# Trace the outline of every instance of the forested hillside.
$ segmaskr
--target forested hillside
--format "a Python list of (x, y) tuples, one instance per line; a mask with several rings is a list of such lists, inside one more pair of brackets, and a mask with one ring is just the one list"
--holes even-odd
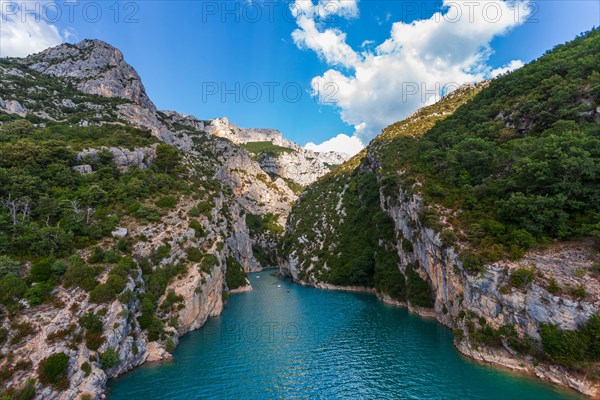
[(344, 286), (375, 288), (383, 301), (405, 305), (454, 329), (456, 345), (461, 352), (477, 359), (527, 371), (589, 394), (598, 393), (600, 268), (600, 30), (596, 29), (556, 48), (525, 67), (487, 82), (463, 86), (443, 99), (384, 129), (362, 153), (310, 186), (292, 209), (281, 248), (283, 256), (282, 272), (299, 281), (319, 287)]

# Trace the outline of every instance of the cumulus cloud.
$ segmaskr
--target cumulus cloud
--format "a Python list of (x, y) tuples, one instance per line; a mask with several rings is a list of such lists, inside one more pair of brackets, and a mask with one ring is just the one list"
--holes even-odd
[[(358, 52), (346, 43), (346, 33), (322, 22), (320, 14), (316, 12), (296, 13), (296, 20), (298, 27), (291, 35), (298, 48), (312, 50), (329, 65), (330, 69), (312, 79), (313, 88), (335, 87), (334, 100), (343, 121), (354, 126), (354, 135), (366, 143), (388, 125), (403, 118), (424, 105), (433, 103), (462, 84), (481, 80), (518, 67), (523, 64), (517, 60), (504, 67), (493, 70), (486, 63), (492, 52), (490, 45), (492, 39), (523, 23), (528, 15), (527, 0), (508, 1), (488, 0), (473, 2), (466, 0), (444, 0), (444, 7), (428, 19), (418, 20), (411, 23), (397, 22), (393, 23), (389, 38), (373, 49), (369, 45)], [(331, 104), (332, 94), (329, 90), (325, 100), (323, 91), (316, 90), (312, 93), (323, 103)], [(307, 10), (318, 5), (309, 0), (297, 0), (295, 4), (301, 3), (298, 9)], [(344, 0), (349, 10), (358, 4), (355, 0)]]
[(352, 156), (360, 152), (365, 147), (359, 138), (355, 136), (350, 137), (350, 136), (343, 134), (339, 134), (339, 135), (321, 143), (317, 144), (310, 142), (305, 145), (306, 149), (318, 152), (323, 152), (334, 151), (344, 153)]
[(18, 2), (0, 0), (0, 57), (23, 57), (57, 45), (64, 42), (66, 37), (72, 35), (72, 31), (61, 33), (57, 27), (44, 19), (43, 11), (46, 5), (52, 2), (34, 2), (30, 1)]
[(502, 74), (508, 73), (518, 69), (524, 66), (524, 63), (520, 60), (513, 60), (508, 64), (502, 67), (495, 69), (492, 70), (490, 74), (491, 77), (496, 77)]

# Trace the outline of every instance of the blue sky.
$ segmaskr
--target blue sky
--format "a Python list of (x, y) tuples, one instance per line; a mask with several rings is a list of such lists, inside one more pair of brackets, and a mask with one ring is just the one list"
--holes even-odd
[[(88, 38), (102, 39), (121, 49), (129, 63), (137, 69), (150, 96), (159, 108), (174, 110), (208, 119), (225, 116), (242, 127), (271, 127), (281, 130), (285, 136), (301, 144), (311, 141), (319, 143), (339, 134), (358, 135), (365, 143), (388, 122), (401, 119), (423, 102), (412, 102), (395, 107), (394, 102), (377, 94), (390, 83), (407, 78), (401, 65), (386, 74), (386, 68), (376, 69), (379, 83), (372, 86), (353, 78), (359, 61), (345, 61), (334, 58), (340, 50), (319, 46), (326, 41), (325, 31), (342, 40), (341, 49), (348, 46), (361, 57), (361, 52), (371, 52), (389, 38), (393, 23), (430, 19), (434, 12), (442, 10), (442, 1), (344, 0), (354, 5), (345, 12), (342, 6), (330, 9), (333, 15), (307, 17), (308, 22), (315, 21), (318, 31), (293, 38), (292, 33), (299, 30), (299, 19), (292, 14), (289, 1), (243, 0), (204, 1), (119, 1), (117, 16), (114, 2), (80, 2), (73, 10), (73, 19), (69, 20), (64, 4), (58, 3), (64, 15), (51, 21), (57, 27), (62, 40), (75, 41)], [(488, 53), (485, 61), (476, 63), (477, 68), (488, 67), (487, 74), (516, 60), (527, 63), (557, 44), (571, 40), (578, 34), (600, 24), (600, 1), (538, 1), (533, 4), (534, 13), (526, 19), (490, 36)], [(328, 70), (338, 71), (333, 81), (349, 85), (354, 91), (337, 107), (321, 103), (310, 94), (311, 82), (315, 77), (324, 77)], [(436, 42), (423, 45), (444, 56), (446, 49), (464, 46), (456, 39), (445, 43), (438, 38)], [(222, 95), (223, 88), (236, 91), (239, 99), (234, 94)], [(411, 62), (410, 58), (398, 58), (393, 63)], [(468, 80), (464, 74), (456, 73), (457, 81)], [(97, 22), (93, 21), (99, 8), (102, 12)], [(417, 53), (420, 41), (414, 38)], [(367, 127), (357, 128), (364, 120)], [(460, 29), (458, 23), (448, 29)], [(372, 67), (359, 64), (367, 71)], [(359, 99), (364, 95), (364, 105)], [(453, 79), (450, 75), (443, 82)], [(471, 76), (483, 76), (472, 72)], [(261, 95), (255, 90), (261, 88)]]

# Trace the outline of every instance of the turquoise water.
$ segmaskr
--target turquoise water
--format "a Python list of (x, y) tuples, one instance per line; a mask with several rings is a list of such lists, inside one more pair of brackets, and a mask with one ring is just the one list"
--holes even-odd
[(254, 291), (231, 297), (221, 316), (212, 319), (200, 330), (184, 336), (171, 361), (145, 365), (109, 383), (109, 400), (164, 399), (171, 400), (241, 398), (347, 398), (458, 399), (574, 399), (578, 397), (532, 378), (513, 374), (471, 362), (463, 357), (452, 347), (452, 332), (436, 323), (411, 315), (406, 310), (384, 305), (371, 295), (319, 290), (294, 284), (278, 277), (269, 271), (250, 275)]

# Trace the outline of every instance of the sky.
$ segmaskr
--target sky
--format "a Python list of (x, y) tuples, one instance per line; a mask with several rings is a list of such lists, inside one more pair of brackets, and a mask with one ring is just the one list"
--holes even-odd
[(174, 110), (203, 119), (225, 117), (242, 127), (267, 127), (281, 130), (285, 137), (315, 150), (333, 150), (356, 153), (386, 126), (435, 101), (458, 85), (490, 78), (517, 68), (537, 58), (556, 45), (568, 41), (600, 24), (600, 2), (595, 0), (436, 0), (315, 0), (79, 1), (0, 1), (0, 56), (24, 56), (63, 42), (75, 42), (85, 39), (101, 39), (120, 49), (129, 63), (138, 71), (149, 95), (159, 109)]

